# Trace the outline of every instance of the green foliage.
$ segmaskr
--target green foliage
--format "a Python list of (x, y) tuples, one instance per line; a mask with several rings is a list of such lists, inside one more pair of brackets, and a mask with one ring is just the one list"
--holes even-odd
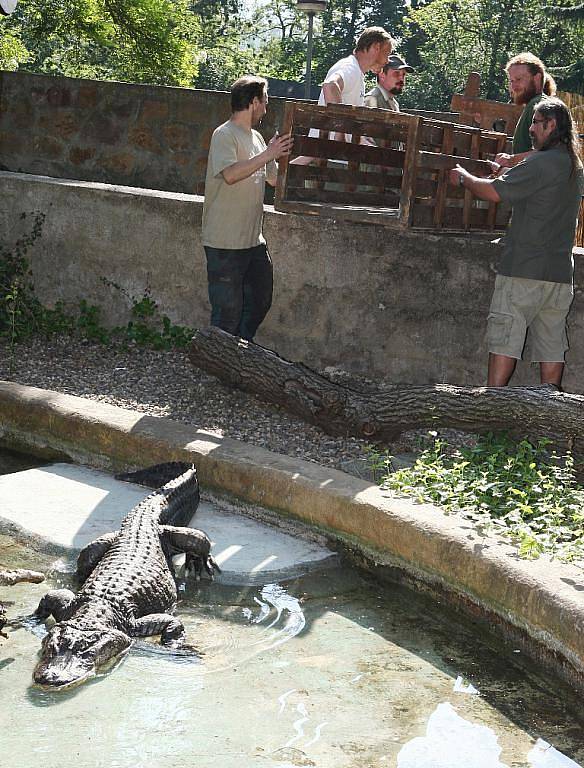
[(161, 316), (157, 305), (147, 289), (142, 298), (133, 302), (131, 312), (132, 318), (125, 328), (116, 329), (116, 333), (123, 339), (134, 342), (141, 346), (147, 346), (156, 349), (169, 349), (177, 347), (186, 347), (190, 341), (194, 332), (190, 327), (173, 325), (167, 315)]
[[(448, 109), (452, 93), (462, 91), (469, 71), (481, 73), (482, 97), (504, 101), (508, 99), (504, 67), (510, 56), (527, 49), (541, 57), (548, 68), (561, 67), (584, 58), (584, 38), (565, 20), (551, 17), (545, 13), (546, 5), (540, 0), (433, 0), (413, 7), (406, 19), (406, 36), (405, 51), (414, 64), (419, 63), (419, 73), (409, 79), (402, 105), (442, 109)], [(415, 51), (410, 49), (415, 42)]]
[[(131, 299), (131, 318), (127, 325), (110, 330), (102, 324), (100, 307), (89, 304), (84, 298), (80, 301), (78, 314), (74, 315), (67, 311), (63, 303), (59, 300), (53, 308), (44, 307), (35, 295), (31, 269), (27, 257), (28, 252), (41, 237), (45, 216), (40, 211), (28, 215), (33, 217), (32, 228), (15, 242), (12, 248), (0, 243), (0, 337), (9, 340), (11, 356), (16, 342), (25, 340), (35, 334), (51, 335), (76, 334), (90, 341), (108, 344), (115, 340), (158, 349), (168, 349), (187, 346), (193, 334), (193, 329), (173, 324), (166, 315), (161, 315), (157, 305), (147, 288), (140, 299)], [(122, 289), (113, 282), (103, 279), (104, 283), (113, 288)], [(20, 218), (25, 221), (27, 214), (23, 213)]]
[[(0, 336), (10, 339), (12, 344), (32, 333), (43, 326), (43, 309), (33, 293), (32, 275), (27, 257), (28, 251), (42, 235), (44, 213), (33, 213), (33, 222), (30, 231), (17, 240), (13, 248), (8, 248), (5, 244), (0, 245)], [(26, 219), (27, 215), (23, 212), (21, 219)]]
[[(403, 494), (413, 496), (418, 502), (433, 502), (447, 513), (459, 514), (473, 521), (478, 528), (503, 535), (516, 543), (521, 557), (534, 558), (544, 552), (564, 560), (582, 560), (584, 556), (584, 488), (577, 483), (574, 461), (569, 453), (562, 457), (548, 451), (549, 441), (541, 440), (535, 446), (526, 439), (516, 443), (504, 436), (487, 435), (470, 448), (451, 449), (443, 440), (436, 439), (431, 447), (423, 451), (412, 468), (385, 473), (381, 481), (383, 486)], [(391, 468), (391, 457), (377, 455), (377, 464), (382, 459)]]
[(21, 47), (12, 54), (12, 70), (25, 61), (31, 70), (53, 74), (165, 84), (190, 85), (197, 72), (199, 50), (197, 42), (200, 30), (198, 18), (191, 12), (188, 0), (67, 0), (21, 0), (16, 12), (0, 25), (0, 56), (9, 39), (15, 39)]

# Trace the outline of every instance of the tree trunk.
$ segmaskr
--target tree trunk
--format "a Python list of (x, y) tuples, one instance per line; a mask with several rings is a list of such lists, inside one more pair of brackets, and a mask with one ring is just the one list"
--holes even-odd
[(301, 364), (285, 360), (272, 351), (233, 336), (215, 327), (195, 331), (189, 354), (192, 363), (231, 386), (258, 395), (263, 399), (280, 406), (333, 435), (351, 435), (377, 443), (390, 442), (402, 432), (413, 429), (447, 427), (473, 432), (506, 431), (518, 437), (549, 438), (562, 447), (584, 453), (584, 396), (559, 393), (553, 386), (492, 388), (461, 387), (442, 384), (421, 386), (404, 384), (392, 385), (373, 391), (366, 391), (336, 383)]

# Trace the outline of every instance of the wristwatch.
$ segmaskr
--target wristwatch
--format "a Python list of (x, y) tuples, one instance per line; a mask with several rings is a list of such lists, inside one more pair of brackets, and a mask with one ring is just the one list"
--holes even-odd
[(464, 174), (460, 173), (459, 172), (459, 177), (458, 182), (459, 180), (459, 186), (462, 187), (464, 186), (464, 178), (465, 178)]

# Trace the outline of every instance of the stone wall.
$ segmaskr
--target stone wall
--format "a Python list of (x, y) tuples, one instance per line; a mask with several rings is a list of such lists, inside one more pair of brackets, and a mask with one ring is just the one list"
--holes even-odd
[[(336, 366), (377, 379), (418, 384), (441, 382), (479, 385), (485, 382), (486, 356), (484, 332), (499, 247), (485, 239), (422, 234), (306, 216), (277, 213), (267, 206), (264, 229), (275, 266), (274, 304), (256, 339), (260, 343), (284, 356), (318, 368)], [(29, 252), (39, 298), (50, 305), (60, 298), (75, 307), (82, 297), (103, 307), (105, 319), (112, 325), (127, 321), (132, 297), (140, 298), (146, 288), (174, 322), (199, 327), (208, 324), (207, 280), (200, 231), (202, 198), (191, 195), (46, 178), (23, 174), (0, 173), (0, 234), (8, 245), (31, 228), (35, 211), (45, 215), (42, 234)], [(570, 319), (571, 341), (565, 384), (569, 391), (584, 393), (584, 278), (580, 278)], [(537, 373), (524, 363), (514, 381), (537, 383)], [(582, 275), (582, 256), (578, 256), (576, 276)]]
[[(5, 170), (187, 193), (203, 194), (209, 141), (214, 128), (230, 116), (229, 94), (224, 92), (97, 81), (21, 73), (0, 72), (0, 169)], [(276, 125), (281, 125), (284, 99), (272, 98), (261, 129), (266, 139), (272, 137)]]

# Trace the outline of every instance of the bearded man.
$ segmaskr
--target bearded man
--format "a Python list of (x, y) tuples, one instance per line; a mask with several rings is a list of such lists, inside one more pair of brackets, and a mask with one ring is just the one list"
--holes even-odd
[(539, 103), (546, 98), (555, 96), (556, 90), (556, 84), (551, 75), (547, 72), (543, 63), (538, 57), (528, 52), (523, 52), (512, 58), (507, 64), (505, 70), (507, 74), (509, 91), (513, 104), (524, 105), (524, 109), (517, 123), (513, 138), (513, 154), (501, 153), (494, 158), (501, 167), (512, 167), (525, 158), (532, 150), (532, 144), (530, 132), (534, 110)]
[(406, 73), (414, 72), (414, 68), (407, 64), (403, 58), (396, 54), (391, 54), (387, 63), (377, 75), (377, 85), (366, 94), (365, 99), (365, 106), (372, 108), (379, 108), (397, 112), (401, 111), (396, 96), (400, 96), (405, 85), (406, 77)]
[(568, 347), (566, 320), (573, 296), (573, 246), (577, 216), (584, 187), (584, 174), (579, 154), (578, 134), (568, 107), (558, 98), (545, 98), (536, 105), (529, 130), (533, 151), (525, 159), (496, 178), (478, 178), (459, 165), (450, 171), (450, 183), (467, 188), (477, 197), (494, 203), (505, 202), (512, 206), (512, 216), (504, 242), (487, 324), (489, 352), (488, 386), (506, 386), (514, 372), (516, 361), (522, 357), (527, 331), (531, 337), (532, 362), (539, 362), (541, 383), (560, 387), (564, 366), (564, 354)]

